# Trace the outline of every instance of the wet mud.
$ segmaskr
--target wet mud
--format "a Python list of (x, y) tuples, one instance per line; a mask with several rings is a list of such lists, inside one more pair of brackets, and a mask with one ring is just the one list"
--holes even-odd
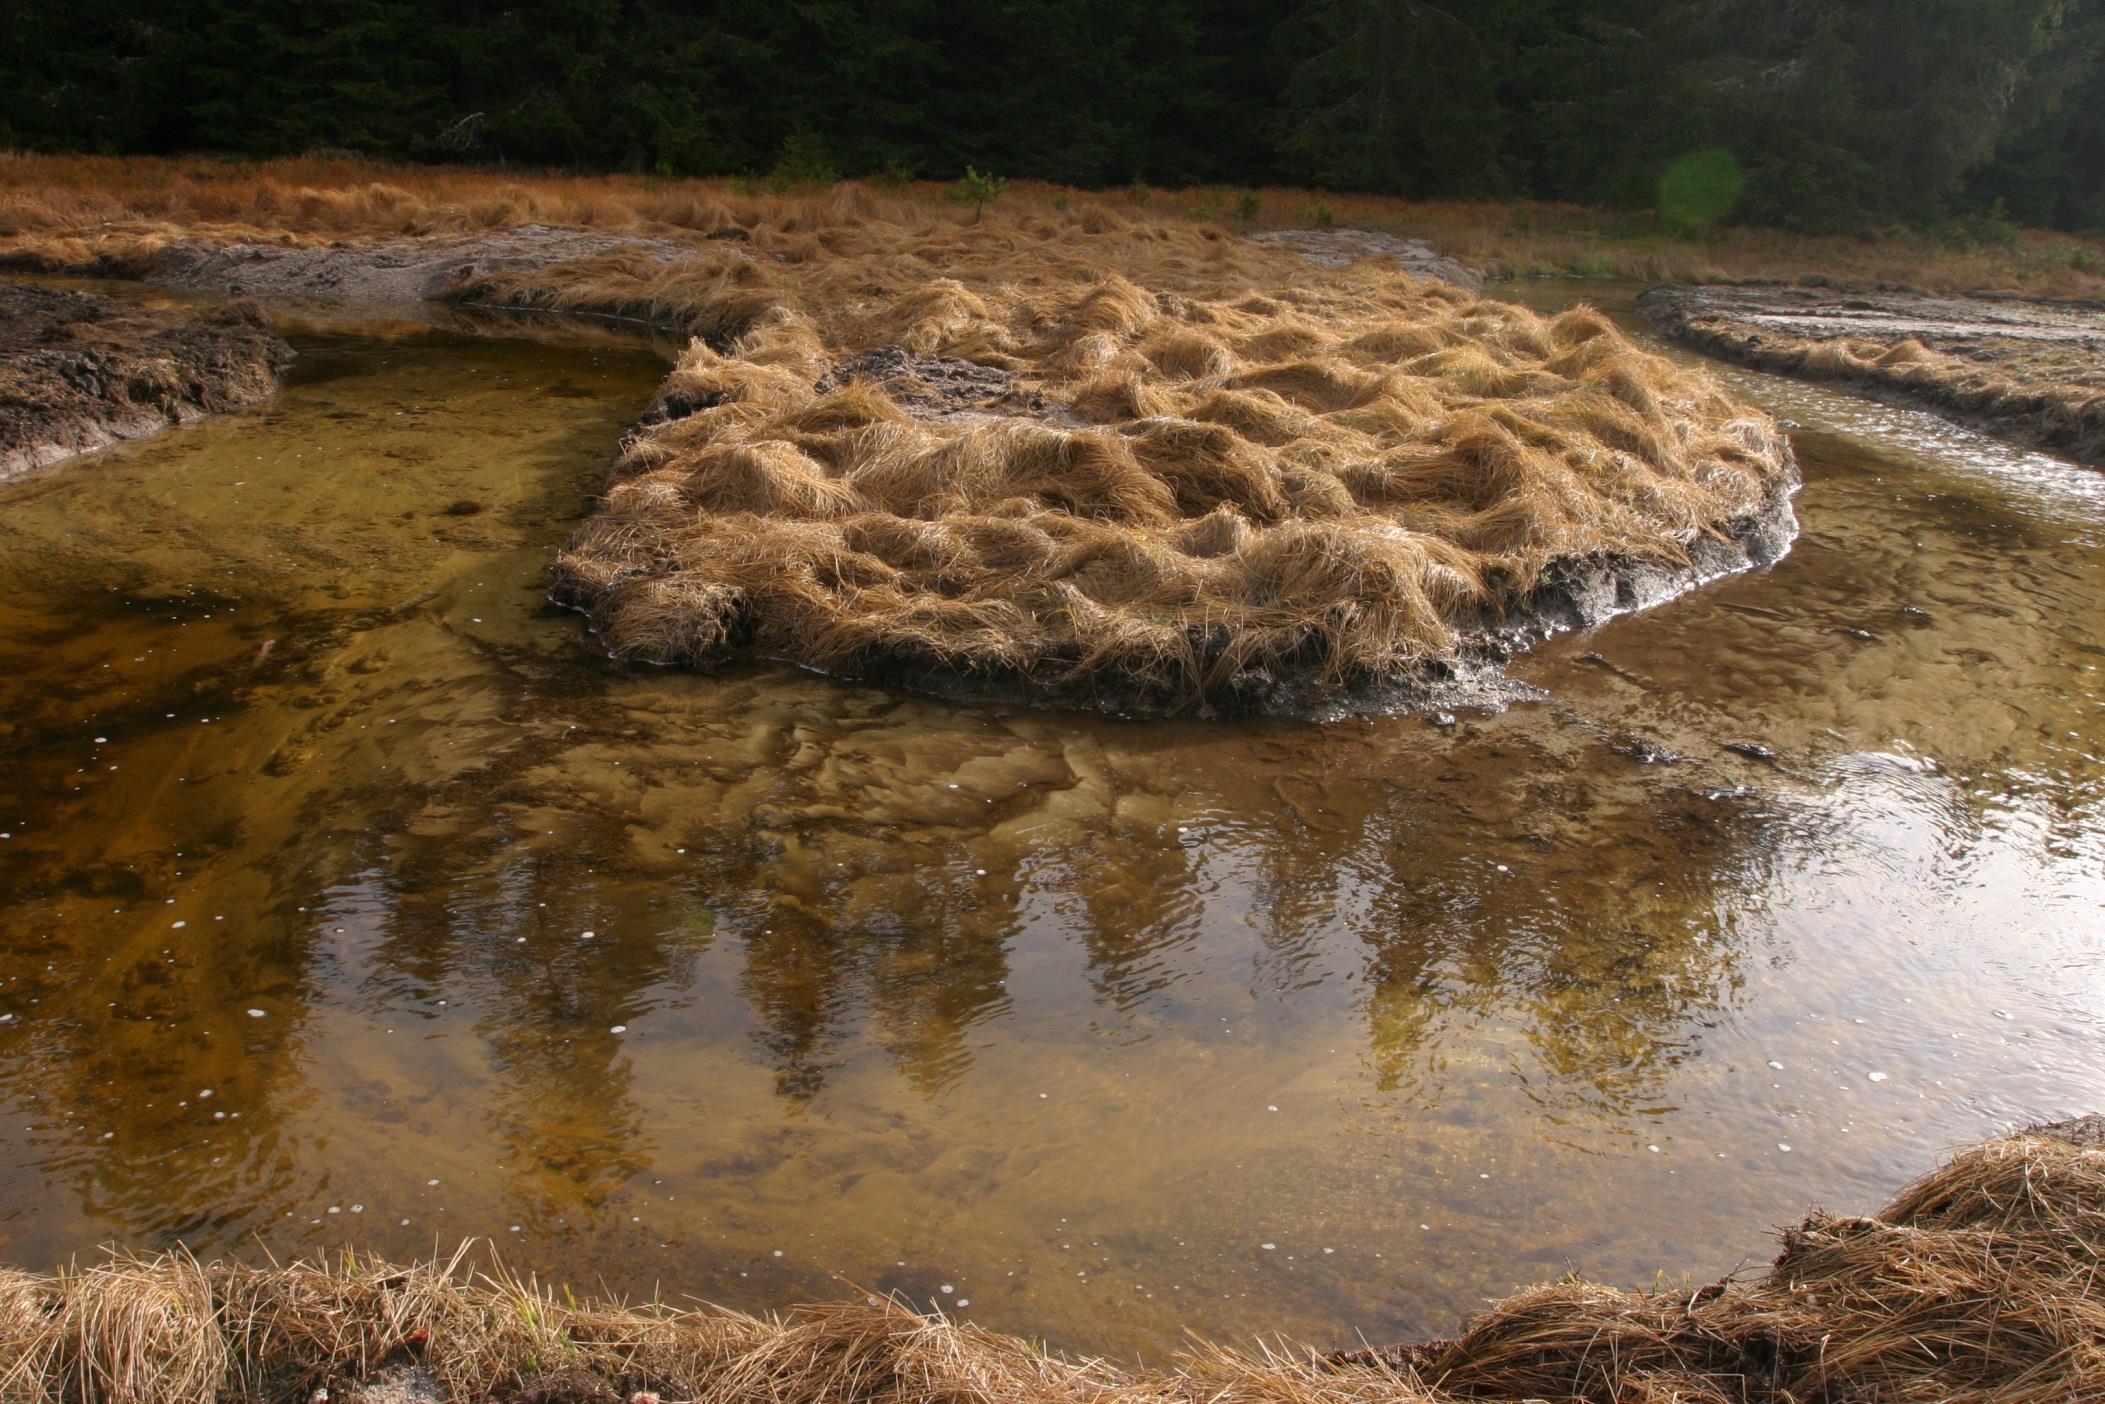
[(0, 481), (126, 440), (145, 438), (171, 426), (260, 402), (275, 393), (292, 360), (292, 350), (255, 307), (238, 305), (204, 313), (149, 309), (79, 292), (0, 282)]
[(464, 285), (498, 274), (534, 270), (621, 254), (666, 263), (688, 255), (686, 246), (663, 240), (537, 225), (526, 225), (481, 235), (425, 237), (303, 245), (184, 240), (162, 247), (150, 260), (151, 281), (188, 289), (257, 297), (323, 297), (357, 302), (453, 300)]

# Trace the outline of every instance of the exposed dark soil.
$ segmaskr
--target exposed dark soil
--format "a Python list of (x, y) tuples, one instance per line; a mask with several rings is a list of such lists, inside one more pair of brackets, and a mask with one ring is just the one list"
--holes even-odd
[(254, 306), (240, 304), (207, 313), (151, 310), (71, 291), (0, 282), (0, 481), (73, 456), (265, 399), (276, 391), (294, 356)]
[(1010, 372), (959, 357), (918, 354), (897, 346), (884, 346), (843, 359), (815, 386), (819, 394), (827, 394), (858, 381), (876, 384), (900, 407), (917, 418), (939, 419), (993, 415), (1021, 415), (1052, 419), (1056, 410), (1041, 393), (1019, 388)]
[(2077, 1146), (2105, 1148), (2105, 1114), (2092, 1114), (2063, 1121), (2041, 1124), (2030, 1128), (2031, 1133), (2055, 1138)]
[(1539, 586), (1503, 616), (1472, 621), (1462, 627), (1469, 650), (1503, 663), (1516, 651), (1563, 632), (1594, 627), (1618, 615), (1654, 607), (1699, 586), (1731, 574), (1774, 564), (1789, 552), (1800, 530), (1791, 500), (1801, 482), (1795, 466), (1774, 483), (1759, 512), (1723, 524), (1718, 534), (1699, 537), (1689, 548), (1687, 562), (1667, 564), (1606, 554), (1554, 563)]
[(1703, 351), (1765, 370), (1853, 384), (1886, 398), (1944, 412), (2011, 439), (2061, 453), (2092, 466), (2105, 467), (2105, 308), (2096, 304), (1936, 296), (1899, 292), (1853, 293), (1780, 285), (1708, 286), (1665, 285), (1647, 291), (1638, 308), (1660, 330)]

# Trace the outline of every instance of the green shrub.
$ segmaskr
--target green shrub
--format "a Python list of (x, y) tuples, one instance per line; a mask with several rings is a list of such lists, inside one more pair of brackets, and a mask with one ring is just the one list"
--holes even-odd
[(1969, 252), (1992, 248), (2015, 252), (2020, 248), (2019, 229), (2008, 219), (2003, 200), (1997, 198), (1989, 209), (1954, 216), (1942, 222), (1933, 232), (1938, 240), (1952, 247)]
[(973, 221), (977, 223), (986, 205), (999, 199), (1006, 189), (1007, 180), (991, 173), (984, 173), (968, 165), (965, 174), (951, 191), (951, 198), (956, 202), (973, 206)]
[(1858, 155), (1837, 145), (1806, 145), (1784, 155), (1767, 157), (1752, 164), (1736, 215), (1746, 222), (1772, 225), (1808, 234), (1848, 234), (1861, 232), (1878, 224), (1871, 208), (1879, 173)]

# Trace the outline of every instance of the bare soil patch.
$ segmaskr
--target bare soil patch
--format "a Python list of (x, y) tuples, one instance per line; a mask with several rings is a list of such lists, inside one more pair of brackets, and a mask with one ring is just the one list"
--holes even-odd
[(1436, 251), (1425, 242), (1375, 230), (1335, 229), (1292, 229), (1257, 231), (1246, 236), (1253, 241), (1291, 249), (1316, 266), (1340, 269), (1365, 258), (1392, 260), (1403, 271), (1417, 277), (1434, 279), (1473, 291), (1482, 290), (1483, 273)]
[(911, 417), (926, 419), (1020, 415), (1046, 419), (1056, 411), (1042, 396), (1021, 390), (1010, 372), (957, 357), (920, 355), (898, 346), (884, 346), (842, 359), (813, 386), (820, 395), (833, 394), (859, 382), (875, 386)]
[(2088, 1148), (2105, 1149), (2105, 1114), (2093, 1114), (2058, 1122), (2041, 1124), (2030, 1129), (2030, 1133), (2050, 1137)]
[(1767, 370), (1847, 383), (1894, 400), (1945, 412), (2011, 438), (2105, 468), (2105, 305), (2006, 298), (1969, 298), (1901, 292), (1848, 293), (1796, 286), (1666, 286), (1645, 292), (1638, 307), (1662, 331), (1710, 353)]
[(239, 305), (204, 314), (146, 309), (72, 291), (0, 282), (0, 481), (70, 457), (264, 399), (275, 392), (292, 359), (291, 349), (252, 306)]
[(531, 224), (489, 233), (311, 245), (185, 239), (161, 247), (152, 258), (150, 278), (184, 288), (260, 297), (320, 297), (359, 301), (449, 300), (465, 282), (496, 274), (541, 269), (620, 253), (663, 262), (683, 257), (687, 251), (678, 243), (636, 236)]

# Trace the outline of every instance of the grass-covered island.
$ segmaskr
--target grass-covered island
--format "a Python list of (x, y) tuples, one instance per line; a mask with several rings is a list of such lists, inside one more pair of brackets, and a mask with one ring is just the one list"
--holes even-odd
[(849, 675), (1152, 708), (1296, 706), (1381, 689), (1444, 695), (1509, 644), (1665, 596), (1687, 580), (1775, 558), (1790, 540), (1795, 463), (1770, 419), (1632, 344), (1604, 318), (1583, 309), (1552, 319), (1378, 265), (1325, 270), (1209, 232), (1097, 216), (1009, 225), (843, 220), (829, 254), (771, 267), (734, 246), (679, 265), (630, 264), (571, 292), (541, 273), (489, 280), (479, 291), (506, 301), (675, 308), (703, 331), (616, 466), (602, 510), (556, 562), (558, 596), (589, 611), (609, 647), (626, 658), (703, 666), (751, 653)]

